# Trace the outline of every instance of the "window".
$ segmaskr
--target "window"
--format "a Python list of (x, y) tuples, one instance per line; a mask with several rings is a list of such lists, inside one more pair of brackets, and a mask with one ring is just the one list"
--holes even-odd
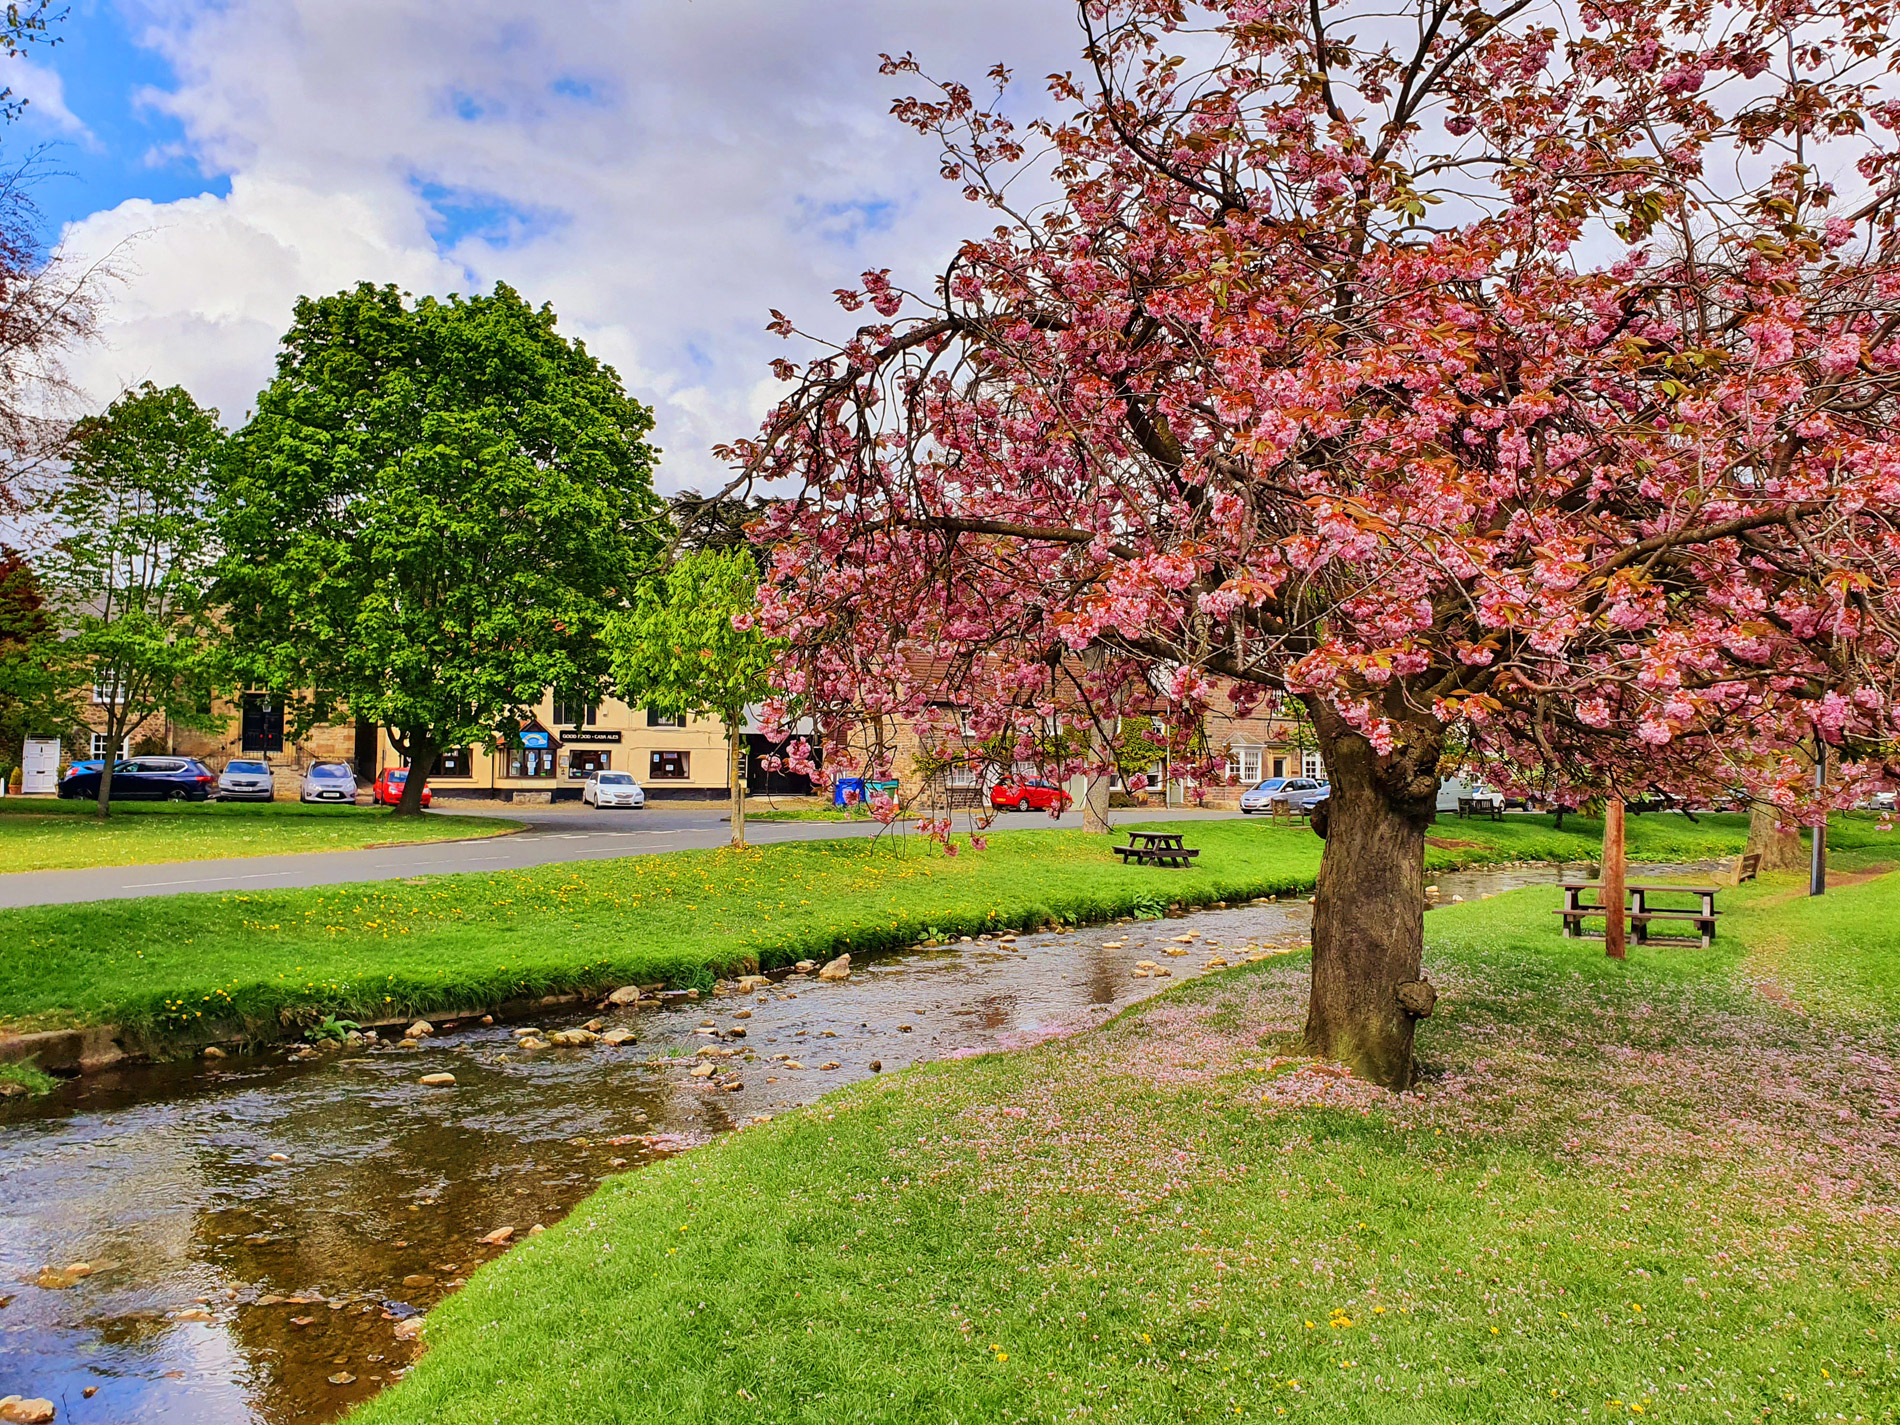
[(1308, 778), (1318, 780), (1324, 780), (1326, 774), (1320, 754), (1316, 751), (1302, 753), (1302, 775)]
[[(646, 725), (650, 728), (670, 728), (683, 729), (688, 725), (685, 715), (667, 715), (648, 709), (646, 715)], [(685, 776), (684, 771), (678, 775)]]
[(1236, 780), (1241, 783), (1250, 783), (1260, 779), (1260, 749), (1241, 747), (1232, 750), (1227, 763), (1227, 774), (1230, 781)]
[(552, 778), (555, 774), (555, 753), (553, 749), (534, 747), (509, 747), (507, 777), (512, 778)]
[(558, 724), (575, 727), (589, 726), (597, 721), (598, 705), (588, 701), (583, 695), (576, 693), (564, 694), (557, 692), (553, 704), (553, 719)]
[(689, 777), (689, 753), (682, 751), (656, 751), (650, 753), (650, 777), (654, 779), (684, 780)]
[(430, 777), (467, 777), (471, 775), (472, 761), (471, 748), (463, 747), (445, 749), (437, 755)]
[(967, 762), (957, 762), (947, 767), (945, 781), (947, 786), (954, 788), (970, 788), (978, 785), (977, 769)]
[(571, 750), (567, 774), (570, 778), (584, 780), (595, 773), (608, 769), (611, 764), (611, 752), (606, 750), (577, 748)]
[(282, 701), (267, 693), (245, 693), (241, 700), (241, 735), (240, 750), (247, 752), (270, 752), (283, 750), (284, 710)]
[(111, 669), (102, 669), (99, 674), (92, 688), (92, 704), (97, 705), (104, 705), (108, 703), (121, 704), (125, 701), (125, 692)]
[[(108, 755), (108, 745), (106, 735), (99, 732), (92, 732), (90, 743), (90, 757), (94, 759), (102, 759)], [(126, 737), (121, 743), (118, 758), (123, 759), (130, 756), (130, 738)]]

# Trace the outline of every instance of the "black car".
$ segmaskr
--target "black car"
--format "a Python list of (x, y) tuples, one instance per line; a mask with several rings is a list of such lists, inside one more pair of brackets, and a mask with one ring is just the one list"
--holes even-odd
[[(205, 801), (215, 792), (217, 779), (205, 765), (196, 759), (171, 756), (141, 756), (122, 761), (114, 765), (109, 792), (111, 800), (148, 799), (152, 800)], [(99, 768), (71, 772), (59, 783), (58, 796), (70, 799), (97, 799), (102, 772)]]

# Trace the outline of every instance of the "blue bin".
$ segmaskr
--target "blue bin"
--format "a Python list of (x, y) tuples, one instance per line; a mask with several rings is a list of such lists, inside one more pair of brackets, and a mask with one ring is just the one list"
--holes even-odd
[(866, 799), (866, 784), (863, 778), (838, 779), (834, 784), (834, 806), (843, 807), (853, 804), (862, 804)]

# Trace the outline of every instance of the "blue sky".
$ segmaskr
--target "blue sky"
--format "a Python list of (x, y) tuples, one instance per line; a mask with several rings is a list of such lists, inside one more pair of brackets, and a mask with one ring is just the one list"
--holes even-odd
[(615, 365), (631, 393), (655, 406), (667, 488), (708, 487), (724, 478), (707, 448), (751, 432), (778, 392), (767, 365), (786, 348), (763, 330), (774, 306), (810, 329), (841, 336), (857, 325), (829, 297), (874, 267), (926, 289), (960, 237), (989, 225), (938, 178), (935, 147), (888, 117), (899, 82), (878, 76), (878, 52), (914, 49), (948, 75), (975, 78), (1000, 59), (1033, 76), (1075, 63), (1071, 0), (580, 0), (539, 8), (503, 0), (75, 0), (59, 44), (13, 66), (16, 87), (36, 101), (4, 140), (16, 156), (35, 143), (54, 144), (37, 200), (70, 259), (112, 269), (101, 340), (74, 354), (71, 368), (95, 405), (140, 380), (181, 384), (237, 422), (265, 382), (295, 298), (373, 280), (433, 294), (508, 284), (556, 309), (564, 328)]

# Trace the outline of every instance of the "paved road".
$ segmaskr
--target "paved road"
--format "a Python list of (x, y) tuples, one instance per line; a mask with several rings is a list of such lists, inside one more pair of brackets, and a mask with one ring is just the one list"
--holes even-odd
[[(76, 870), (0, 874), (0, 908), (191, 893), (266, 890), (461, 872), (495, 871), (724, 845), (730, 834), (721, 809), (711, 804), (685, 808), (653, 805), (643, 811), (607, 811), (567, 804), (552, 807), (442, 808), (464, 814), (491, 815), (528, 823), (528, 831), (488, 840), (425, 843), (354, 851), (318, 852)], [(869, 835), (873, 828), (854, 823), (750, 821), (747, 836), (755, 845)], [(1055, 823), (1044, 813), (1002, 814), (995, 829), (1080, 829), (1080, 812), (1072, 812)], [(1177, 810), (1126, 810), (1113, 813), (1115, 823), (1169, 819), (1218, 819), (1235, 814)]]

